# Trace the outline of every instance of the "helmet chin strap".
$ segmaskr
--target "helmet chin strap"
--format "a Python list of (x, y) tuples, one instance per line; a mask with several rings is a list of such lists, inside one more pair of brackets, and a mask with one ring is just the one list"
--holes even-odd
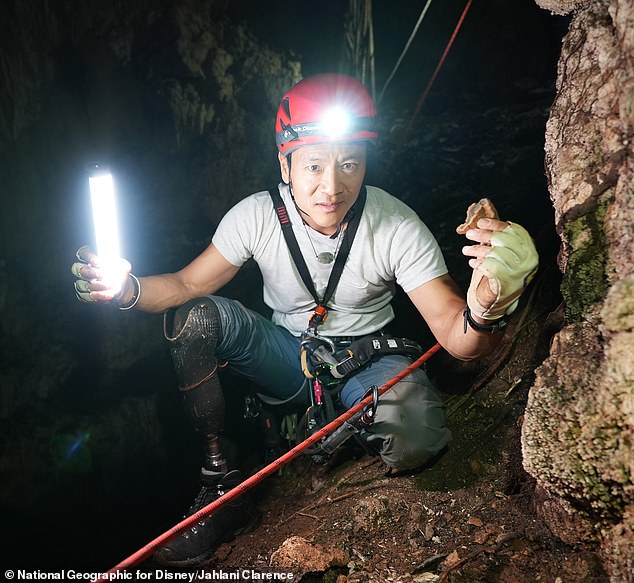
[(312, 216), (307, 212), (302, 209), (297, 203), (294, 195), (292, 182), (290, 178), (290, 171), (289, 174), (289, 190), (294, 204), (300, 215), (304, 215), (308, 217)]

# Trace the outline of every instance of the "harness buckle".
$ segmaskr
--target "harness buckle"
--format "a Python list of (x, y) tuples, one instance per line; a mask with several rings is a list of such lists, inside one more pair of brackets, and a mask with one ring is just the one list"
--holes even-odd
[(334, 341), (328, 337), (319, 335), (315, 330), (308, 328), (302, 335), (300, 345), (300, 350), (304, 349), (314, 351), (319, 346), (327, 345), (331, 353), (335, 353), (336, 349)]
[(316, 333), (316, 329), (327, 319), (328, 313), (327, 309), (323, 304), (319, 304), (312, 315), (309, 321), (309, 330), (310, 330)]
[(338, 362), (335, 357), (336, 346), (332, 339), (318, 334), (314, 330), (308, 329), (302, 334), (302, 338), (300, 344), (300, 356), (302, 371), (307, 378), (312, 380), (318, 377), (322, 378), (325, 384), (332, 384), (327, 378), (331, 370), (335, 368)]

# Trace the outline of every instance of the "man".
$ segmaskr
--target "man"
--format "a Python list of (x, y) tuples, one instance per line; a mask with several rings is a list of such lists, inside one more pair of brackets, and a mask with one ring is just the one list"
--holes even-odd
[[(190, 515), (241, 481), (238, 471), (229, 471), (216, 439), (223, 426), (224, 399), (217, 372), (218, 363), (226, 363), (258, 384), (263, 394), (282, 402), (308, 403), (306, 346), (326, 347), (326, 360), (358, 338), (380, 335), (394, 317), (391, 305), (396, 283), (403, 288), (442, 346), (456, 358), (467, 360), (484, 356), (498, 344), (505, 321), (538, 263), (531, 237), (520, 225), (484, 218), (466, 236), (477, 243), (462, 249), (474, 271), (466, 302), (448, 273), (439, 247), (427, 228), (409, 207), (379, 188), (364, 185), (367, 154), (378, 136), (373, 126), (376, 108), (362, 84), (347, 76), (330, 74), (304, 79), (283, 96), (276, 119), (276, 138), (282, 182), (273, 192), (259, 192), (241, 201), (223, 218), (207, 250), (177, 273), (135, 278), (127, 262), (122, 262), (122, 291), (117, 294), (103, 281), (98, 259), (84, 247), (77, 253), (80, 261), (72, 266), (79, 298), (89, 302), (113, 302), (123, 309), (137, 308), (149, 312), (163, 312), (176, 307), (172, 320), (166, 318), (165, 332), (171, 347), (185, 407), (196, 429), (206, 437), (207, 452), (201, 473), (202, 491), (190, 511)], [(363, 441), (395, 471), (423, 466), (447, 445), (451, 435), (444, 422), (442, 402), (423, 370), (418, 369), (380, 398), (373, 423), (362, 432)], [(238, 498), (235, 506), (221, 510), (156, 552), (160, 563), (183, 566), (196, 564), (209, 556), (220, 542), (254, 526), (247, 503)], [(342, 379), (337, 389), (340, 407), (349, 408), (362, 399), (370, 387), (382, 385), (412, 362), (404, 354), (377, 355)], [(265, 303), (273, 309), (272, 322), (229, 299), (213, 295), (229, 282), (248, 258), (254, 258), (263, 274)]]

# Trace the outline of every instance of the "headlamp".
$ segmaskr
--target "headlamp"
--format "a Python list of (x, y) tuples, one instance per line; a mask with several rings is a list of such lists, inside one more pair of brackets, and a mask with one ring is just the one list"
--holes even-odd
[(374, 128), (374, 120), (370, 117), (353, 117), (346, 111), (340, 108), (334, 108), (325, 113), (318, 121), (301, 123), (290, 126), (284, 126), (283, 130), (276, 134), (276, 146), (306, 140), (306, 143), (317, 143), (309, 141), (313, 138), (325, 137), (334, 141), (344, 139), (354, 140), (355, 139), (372, 141), (376, 139), (376, 134)]
[(116, 206), (114, 183), (111, 173), (99, 164), (95, 164), (90, 167), (89, 183), (97, 254), (99, 258), (99, 265), (104, 274), (104, 283), (118, 292), (121, 284), (118, 280), (117, 275), (121, 256), (119, 242), (119, 235)]
[(351, 124), (351, 118), (347, 111), (340, 107), (334, 107), (324, 112), (320, 122), (321, 129), (324, 135), (334, 137), (344, 135), (349, 132)]

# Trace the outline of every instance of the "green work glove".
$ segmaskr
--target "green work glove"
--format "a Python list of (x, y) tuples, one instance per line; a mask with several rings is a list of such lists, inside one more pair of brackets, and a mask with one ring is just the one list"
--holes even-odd
[(512, 313), (516, 308), (521, 295), (536, 273), (538, 266), (538, 255), (530, 234), (520, 225), (509, 222), (503, 230), (491, 232), (488, 243), (491, 247), (481, 259), (476, 261), (467, 295), (467, 302), (472, 314), (487, 320), (495, 320)]
[(131, 266), (129, 262), (121, 258), (113, 265), (109, 266), (107, 272), (103, 269), (98, 256), (86, 246), (81, 246), (75, 255), (79, 261), (72, 264), (71, 269), (72, 274), (77, 278), (74, 284), (76, 295), (79, 300), (90, 303), (101, 302), (117, 301), (118, 297), (127, 284), (131, 276)]

